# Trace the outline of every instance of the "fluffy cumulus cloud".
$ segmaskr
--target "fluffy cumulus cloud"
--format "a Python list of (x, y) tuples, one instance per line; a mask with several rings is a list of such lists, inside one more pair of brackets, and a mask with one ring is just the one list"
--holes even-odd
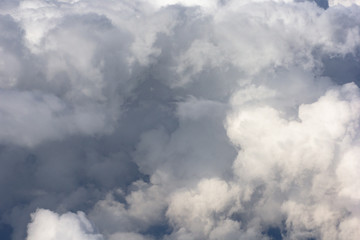
[(71, 213), (67, 213), (59, 216), (59, 215), (48, 210), (41, 209), (32, 214), (32, 223), (28, 227), (28, 235), (27, 240), (56, 239), (66, 239), (71, 240), (75, 239), (82, 240), (102, 240), (103, 238), (98, 234), (94, 234), (93, 228), (83, 212), (78, 212), (77, 214)]
[(0, 0), (0, 239), (10, 240), (190, 240), (315, 239), (360, 240), (360, 22), (360, 2), (355, 0), (209, 0), (203, 1), (173, 0), (103, 0)]

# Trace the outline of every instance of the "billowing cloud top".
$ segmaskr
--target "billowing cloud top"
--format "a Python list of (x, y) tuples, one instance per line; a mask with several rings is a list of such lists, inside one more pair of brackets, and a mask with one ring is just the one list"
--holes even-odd
[(244, 0), (172, 1), (118, 0), (21, 0), (15, 1), (1, 0), (0, 8), (0, 238), (6, 240), (182, 240), (323, 239), (360, 240), (360, 5), (358, 1)]

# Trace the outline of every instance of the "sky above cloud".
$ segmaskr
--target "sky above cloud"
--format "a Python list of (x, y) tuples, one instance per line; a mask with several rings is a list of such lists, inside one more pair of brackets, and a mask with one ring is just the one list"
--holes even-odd
[(360, 1), (264, 0), (173, 0), (146, 1), (142, 0), (20, 0), (16, 1), (0, 0), (0, 238), (6, 240), (180, 240), (323, 239), (356, 240), (360, 238), (360, 59)]

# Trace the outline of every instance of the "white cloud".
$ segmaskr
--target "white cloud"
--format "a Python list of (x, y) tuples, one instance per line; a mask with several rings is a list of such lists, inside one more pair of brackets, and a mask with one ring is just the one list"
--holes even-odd
[(71, 213), (67, 213), (62, 215), (43, 209), (39, 209), (34, 213), (32, 215), (32, 221), (28, 227), (28, 233), (27, 240), (94, 240), (103, 240), (102, 236), (94, 233), (94, 230), (91, 224), (83, 212), (78, 212), (77, 214)]
[[(226, 182), (219, 179), (205, 179), (200, 181), (196, 189), (197, 190), (190, 190), (178, 191), (171, 196), (169, 207), (167, 211), (167, 215), (172, 223), (179, 229), (183, 228), (188, 230), (193, 234), (194, 238), (207, 238), (213, 229), (219, 224), (221, 225), (223, 220), (229, 217), (233, 211), (239, 209), (239, 199), (241, 195), (241, 189), (237, 186), (229, 186)], [(218, 228), (213, 235), (220, 234)], [(236, 226), (239, 223), (232, 223)]]
[[(357, 201), (359, 191), (355, 189), (355, 177), (358, 168), (354, 157), (357, 151), (359, 121), (360, 115), (359, 108), (360, 100), (358, 87), (354, 84), (348, 84), (340, 88), (331, 89), (315, 103), (299, 105), (298, 119), (290, 121), (283, 117), (281, 112), (268, 106), (261, 101), (249, 105), (237, 106), (235, 112), (229, 116), (227, 123), (229, 136), (235, 144), (242, 148), (234, 164), (234, 170), (239, 179), (239, 184), (250, 185), (253, 190), (258, 186), (265, 185), (270, 191), (264, 191), (264, 198), (270, 198), (276, 201), (283, 201), (282, 208), (287, 216), (287, 230), (290, 237), (297, 238), (312, 237), (324, 239), (337, 239), (338, 230), (336, 226), (338, 222), (347, 221), (344, 214), (348, 211), (352, 212), (358, 218), (358, 213), (354, 210), (353, 203)], [(274, 191), (279, 191), (283, 196), (279, 198), (272, 195)], [(340, 203), (345, 200), (350, 202), (345, 205)], [(254, 94), (255, 98), (260, 94)]]
[(347, 219), (340, 224), (340, 232), (339, 239), (350, 239), (352, 240), (358, 238), (359, 235), (360, 237), (360, 232), (358, 227), (360, 222), (359, 219), (360, 218), (349, 218), (351, 219)]
[(329, 6), (332, 7), (338, 5), (349, 6), (356, 5), (360, 5), (360, 1), (356, 0), (329, 0)]

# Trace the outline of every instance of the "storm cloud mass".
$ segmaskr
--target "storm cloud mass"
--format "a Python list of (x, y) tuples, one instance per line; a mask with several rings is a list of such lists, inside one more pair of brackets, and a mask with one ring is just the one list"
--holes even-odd
[(296, 239), (360, 240), (360, 2), (356, 0), (307, 1), (303, 0), (153, 0), (0, 0), (0, 238), (4, 240), (213, 240)]

